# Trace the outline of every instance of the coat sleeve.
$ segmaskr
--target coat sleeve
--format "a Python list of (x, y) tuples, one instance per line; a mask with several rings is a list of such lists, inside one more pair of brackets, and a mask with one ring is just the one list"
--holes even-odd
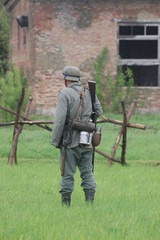
[(65, 123), (67, 114), (67, 100), (64, 94), (60, 91), (58, 94), (57, 101), (56, 114), (55, 119), (53, 125), (51, 139), (51, 144), (55, 146), (56, 147), (58, 147), (62, 136)]
[(97, 97), (96, 95), (96, 113), (97, 117), (101, 116), (103, 113), (102, 107), (100, 102)]

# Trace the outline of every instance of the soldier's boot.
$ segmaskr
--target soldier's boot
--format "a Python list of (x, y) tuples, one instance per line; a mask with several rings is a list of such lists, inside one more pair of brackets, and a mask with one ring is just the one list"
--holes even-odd
[(70, 207), (71, 199), (71, 193), (64, 193), (66, 194), (62, 194), (62, 199), (61, 197), (62, 201), (62, 206), (65, 206)]
[(94, 201), (95, 190), (85, 190), (85, 199), (86, 203), (93, 203)]

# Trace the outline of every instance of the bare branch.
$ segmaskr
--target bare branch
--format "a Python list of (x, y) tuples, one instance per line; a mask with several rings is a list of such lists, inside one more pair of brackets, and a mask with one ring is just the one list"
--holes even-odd
[[(123, 125), (123, 122), (119, 120), (117, 120), (106, 118), (103, 116), (102, 119), (97, 120), (96, 124), (97, 123), (102, 123), (106, 122), (115, 124), (119, 125)], [(146, 126), (142, 124), (132, 123), (127, 123), (127, 127), (131, 128), (135, 128), (143, 130), (147, 129), (146, 128)]]
[(117, 163), (120, 163), (121, 164), (120, 160), (113, 158), (112, 158), (108, 155), (100, 150), (99, 151), (96, 147), (95, 149), (95, 153), (96, 152), (106, 158)]

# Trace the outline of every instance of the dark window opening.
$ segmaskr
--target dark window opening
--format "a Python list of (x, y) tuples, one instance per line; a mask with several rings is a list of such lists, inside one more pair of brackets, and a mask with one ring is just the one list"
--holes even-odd
[[(143, 25), (131, 26), (125, 25), (121, 25), (123, 26), (119, 26), (119, 35), (122, 36), (141, 36), (147, 34), (145, 35), (158, 35), (158, 26), (146, 26), (146, 27)], [(146, 29), (146, 34), (145, 32), (145, 27)]]
[(133, 26), (133, 33), (134, 37), (136, 35), (144, 35), (144, 26)]
[(154, 66), (139, 66), (135, 65), (131, 66), (123, 65), (122, 69), (123, 69), (124, 72), (127, 68), (128, 67), (132, 70), (134, 78), (134, 85), (139, 86), (158, 86), (158, 66), (152, 65)]
[(131, 26), (120, 26), (119, 29), (119, 35), (131, 35)]
[(119, 34), (120, 36), (124, 36), (124, 35), (128, 36), (132, 35), (133, 36), (140, 35), (144, 35), (144, 26), (139, 25), (137, 26), (120, 26), (119, 29)]
[(146, 33), (148, 35), (158, 35), (158, 27), (156, 26), (147, 26)]
[(122, 60), (123, 59), (157, 59), (158, 41), (156, 40), (120, 40), (119, 43), (119, 54)]

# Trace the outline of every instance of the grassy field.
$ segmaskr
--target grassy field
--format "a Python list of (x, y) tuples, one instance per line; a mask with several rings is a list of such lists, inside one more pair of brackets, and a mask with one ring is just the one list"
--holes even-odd
[[(127, 161), (131, 160), (156, 161), (160, 161), (160, 150), (159, 146), (160, 138), (160, 115), (136, 115), (131, 118), (131, 123), (138, 123), (146, 125), (147, 129), (145, 131), (141, 130), (128, 128), (127, 137), (127, 144), (126, 159)], [(42, 159), (47, 158), (52, 159), (53, 157), (58, 158), (58, 150), (54, 148), (50, 145), (50, 139), (51, 133), (38, 127), (34, 126), (25, 126), (19, 138), (18, 149), (18, 159), (34, 159)], [(111, 151), (117, 135), (121, 126), (108, 123), (102, 123), (104, 124), (99, 124), (102, 128), (102, 140), (100, 145), (98, 148), (109, 155)], [(13, 133), (13, 127), (0, 127), (0, 158), (8, 158), (8, 154), (11, 148), (12, 139)], [(108, 118), (123, 120), (121, 116), (117, 116), (107, 115)], [(118, 147), (116, 155), (118, 159), (121, 155), (121, 147)], [(102, 156), (97, 155), (97, 160), (106, 161)]]
[[(143, 131), (141, 130), (129, 129), (127, 136), (127, 151), (126, 158), (127, 166), (123, 167), (117, 164), (113, 164), (111, 168), (107, 168), (106, 159), (95, 153), (95, 167), (94, 176), (97, 184), (97, 188), (94, 206), (85, 205), (84, 194), (80, 186), (81, 181), (77, 170), (75, 177), (75, 189), (72, 195), (71, 209), (61, 208), (61, 200), (59, 192), (59, 185), (60, 173), (58, 161), (59, 155), (58, 150), (50, 146), (50, 133), (37, 127), (25, 127), (20, 137), (18, 145), (18, 166), (14, 165), (10, 168), (7, 164), (7, 160), (11, 145), (13, 128), (0, 128), (0, 240), (14, 240), (25, 239), (30, 240), (75, 239), (90, 240), (102, 239), (121, 240), (125, 239), (142, 240), (160, 239), (160, 230), (159, 226), (160, 222), (160, 164), (160, 150), (159, 146), (160, 138), (160, 115), (149, 115), (145, 116), (134, 116), (131, 122), (142, 123), (154, 127)], [(110, 153), (117, 134), (119, 130), (119, 126), (106, 123), (101, 125), (103, 136), (101, 145), (98, 148), (108, 154)], [(121, 150), (119, 146), (116, 156), (119, 157)], [(116, 116), (117, 119), (121, 117)]]

